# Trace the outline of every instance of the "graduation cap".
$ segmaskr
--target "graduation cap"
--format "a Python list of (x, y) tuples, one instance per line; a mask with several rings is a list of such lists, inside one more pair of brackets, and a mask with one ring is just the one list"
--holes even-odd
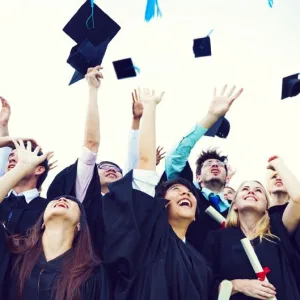
[(117, 60), (119, 61), (114, 61), (113, 64), (116, 74), (117, 78), (120, 79), (128, 78), (137, 76), (136, 72), (136, 68), (133, 63), (131, 58), (125, 58), (127, 59)]
[(195, 57), (195, 58), (200, 57), (211, 56), (211, 46), (210, 37), (208, 36), (205, 37), (196, 39), (194, 39), (193, 44), (193, 50)]
[(79, 9), (63, 29), (64, 32), (78, 44), (71, 49), (67, 62), (76, 70), (69, 84), (70, 85), (84, 78), (88, 68), (90, 67), (94, 67), (101, 64), (109, 43), (115, 36), (121, 28), (117, 23), (113, 20), (96, 5), (91, 1), (86, 1)]
[(228, 135), (230, 130), (230, 124), (228, 120), (223, 116), (219, 118), (215, 123), (205, 134), (205, 136), (208, 136), (213, 137), (217, 136), (221, 138), (227, 138)]
[(297, 74), (296, 74), (283, 78), (282, 85), (282, 92), (281, 99), (285, 99), (285, 98), (297, 96), (300, 92), (300, 77), (298, 72)]

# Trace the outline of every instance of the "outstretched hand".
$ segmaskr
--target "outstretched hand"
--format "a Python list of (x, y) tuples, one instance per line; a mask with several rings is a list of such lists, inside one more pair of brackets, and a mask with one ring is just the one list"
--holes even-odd
[(21, 140), (15, 141), (17, 140), (13, 140), (14, 146), (15, 144), (15, 149), (17, 150), (18, 160), (17, 166), (20, 166), (25, 169), (29, 172), (39, 165), (45, 160), (53, 154), (53, 152), (47, 152), (40, 156), (38, 156), (38, 154), (41, 149), (38, 145), (33, 151), (32, 149), (32, 145), (30, 141), (27, 141), (27, 143), (26, 148), (23, 141)]
[(158, 93), (154, 91), (156, 90), (152, 90), (148, 88), (142, 88), (144, 89), (138, 88), (137, 93), (137, 94), (143, 105), (151, 104), (155, 104), (156, 105), (161, 102), (162, 98), (163, 98), (164, 92)]
[(217, 90), (215, 87), (214, 92), (214, 96), (209, 108), (209, 114), (214, 116), (214, 117), (218, 118), (225, 115), (229, 110), (233, 102), (240, 96), (243, 91), (243, 89), (239, 89), (234, 95), (234, 92), (236, 87), (234, 85), (226, 94), (227, 85), (225, 85), (222, 90), (220, 94), (221, 95), (217, 95)]
[(166, 152), (164, 151), (163, 147), (158, 146), (156, 150), (156, 166), (158, 166), (160, 162), (165, 156)]

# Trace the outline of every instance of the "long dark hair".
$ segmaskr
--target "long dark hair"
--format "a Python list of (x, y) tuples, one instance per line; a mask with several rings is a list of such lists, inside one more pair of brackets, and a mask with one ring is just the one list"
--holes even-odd
[[(75, 198), (71, 196), (61, 196), (54, 199), (56, 200), (62, 197), (73, 201), (77, 203), (80, 209), (80, 231), (76, 231), (72, 247), (72, 254), (67, 256), (63, 264), (62, 272), (57, 279), (53, 291), (55, 296), (55, 300), (63, 300), (65, 299), (80, 300), (80, 287), (91, 275), (95, 267), (100, 266), (100, 261), (96, 256), (93, 251), (89, 229), (87, 225), (86, 215), (82, 204)], [(42, 227), (43, 221), (43, 213), (34, 226), (27, 232), (26, 236), (11, 236), (9, 244), (12, 252), (18, 255), (13, 265), (12, 274), (15, 274), (18, 278), (18, 294), (21, 299), (26, 282), (43, 251), (42, 244), (42, 239), (43, 231)]]

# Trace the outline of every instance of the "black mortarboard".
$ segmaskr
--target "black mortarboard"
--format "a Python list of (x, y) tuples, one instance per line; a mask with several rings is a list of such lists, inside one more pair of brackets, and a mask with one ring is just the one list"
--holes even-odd
[(136, 69), (133, 63), (131, 58), (126, 58), (128, 59), (124, 59), (112, 62), (118, 79), (122, 79), (126, 78), (133, 77), (137, 76), (136, 71)]
[(216, 121), (216, 122), (205, 134), (205, 136), (215, 137), (215, 135), (221, 138), (227, 138), (228, 135), (230, 130), (230, 124), (228, 120), (223, 116)]
[(90, 1), (86, 1), (80, 8), (63, 29), (64, 32), (74, 40), (78, 44), (72, 48), (67, 62), (76, 70), (69, 84), (72, 84), (84, 78), (88, 68), (90, 67), (94, 67), (101, 64), (109, 43), (120, 30), (120, 26), (105, 13), (95, 4), (91, 8)]
[(282, 92), (281, 99), (285, 99), (285, 98), (297, 96), (300, 92), (300, 82), (299, 73), (283, 78), (282, 85)]
[(64, 32), (78, 44), (80, 44), (83, 40), (87, 39), (95, 46), (97, 46), (107, 39), (112, 40), (117, 33), (121, 29), (119, 25), (104, 12), (96, 5), (94, 4), (93, 8), (93, 12), (94, 28), (91, 19), (87, 24), (87, 21), (90, 17), (92, 12), (92, 8), (89, 0), (83, 4), (63, 29)]
[(193, 46), (193, 50), (195, 57), (198, 57), (211, 56), (211, 47), (210, 38), (211, 37), (207, 36), (203, 38), (194, 39)]

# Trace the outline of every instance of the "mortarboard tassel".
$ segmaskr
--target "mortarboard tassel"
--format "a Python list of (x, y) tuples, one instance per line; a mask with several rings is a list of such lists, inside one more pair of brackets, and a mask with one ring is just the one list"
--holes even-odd
[(88, 18), (86, 22), (86, 26), (89, 30), (90, 28), (88, 24), (90, 19), (92, 19), (92, 28), (94, 28), (94, 0), (90, 0), (91, 10), (91, 14)]
[(148, 22), (153, 18), (156, 16), (159, 17), (163, 16), (162, 15), (161, 11), (159, 7), (158, 0), (147, 0), (147, 3), (145, 13), (145, 21)]
[(139, 73), (140, 73), (140, 68), (135, 65), (133, 67), (136, 72)]
[(273, 0), (268, 0), (269, 7), (272, 8), (273, 6)]

